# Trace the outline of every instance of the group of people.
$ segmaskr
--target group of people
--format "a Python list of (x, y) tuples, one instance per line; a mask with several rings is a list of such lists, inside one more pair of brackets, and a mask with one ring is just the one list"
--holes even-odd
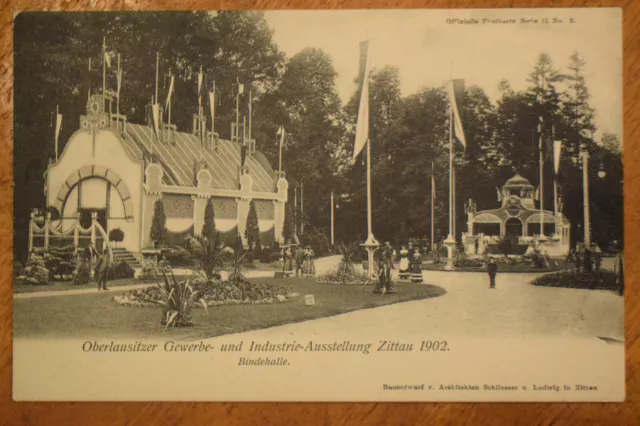
[(303, 247), (299, 246), (293, 248), (290, 246), (284, 248), (283, 253), (283, 272), (285, 276), (290, 276), (294, 274), (294, 266), (295, 268), (295, 277), (314, 276), (316, 272), (314, 259), (315, 253), (310, 246)]
[(600, 249), (596, 244), (592, 244), (589, 248), (583, 246), (578, 248), (578, 250), (572, 249), (568, 255), (567, 260), (574, 268), (574, 272), (580, 273), (585, 272), (583, 273), (599, 272), (600, 270), (602, 259), (602, 253)]
[(422, 282), (422, 266), (423, 258), (418, 247), (413, 248), (411, 247), (402, 246), (400, 251), (399, 278), (402, 280), (410, 280), (417, 283)]

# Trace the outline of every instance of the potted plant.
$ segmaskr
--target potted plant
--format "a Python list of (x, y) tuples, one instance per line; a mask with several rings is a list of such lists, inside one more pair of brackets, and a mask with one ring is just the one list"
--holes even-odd
[(113, 228), (109, 233), (109, 241), (115, 243), (116, 247), (118, 243), (123, 241), (124, 239), (124, 232), (119, 228)]

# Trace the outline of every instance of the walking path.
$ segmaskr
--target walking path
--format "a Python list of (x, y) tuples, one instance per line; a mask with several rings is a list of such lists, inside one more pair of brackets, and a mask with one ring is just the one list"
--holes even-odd
[[(624, 298), (607, 291), (538, 287), (530, 284), (539, 274), (497, 274), (497, 290), (488, 289), (488, 278), (485, 273), (461, 272), (423, 271), (424, 282), (444, 288), (448, 293), (440, 297), (384, 306), (373, 309), (365, 309), (340, 315), (249, 332), (251, 336), (274, 336), (295, 333), (320, 333), (345, 332), (353, 336), (370, 333), (374, 329), (394, 335), (401, 326), (403, 335), (413, 333), (419, 334), (427, 330), (432, 335), (462, 334), (477, 337), (495, 337), (498, 332), (500, 336), (523, 337), (538, 334), (552, 334), (557, 336), (602, 337), (622, 341), (624, 326)], [(15, 299), (62, 296), (85, 294), (103, 294), (92, 288), (14, 294)], [(317, 274), (323, 274), (338, 264), (340, 256), (331, 256), (316, 260)], [(111, 288), (110, 292), (117, 293), (144, 288), (155, 284), (136, 284)], [(274, 271), (249, 270), (247, 276), (251, 278), (273, 277)]]
[(487, 273), (430, 271), (422, 271), (425, 282), (446, 289), (447, 294), (439, 297), (355, 311), (339, 315), (249, 332), (233, 336), (238, 339), (249, 338), (276, 339), (280, 336), (308, 335), (389, 336), (427, 335), (431, 338), (446, 338), (456, 335), (484, 338), (506, 337), (527, 339), (539, 335), (552, 335), (557, 337), (604, 338), (622, 342), (624, 338), (624, 298), (609, 291), (541, 287), (530, 285), (531, 281), (543, 274), (498, 274), (496, 289), (488, 289), (489, 281)]

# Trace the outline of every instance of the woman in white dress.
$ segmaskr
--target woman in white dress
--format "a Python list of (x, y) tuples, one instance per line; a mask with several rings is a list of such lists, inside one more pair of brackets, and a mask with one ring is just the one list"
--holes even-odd
[(409, 253), (405, 246), (402, 246), (400, 253), (399, 276), (400, 280), (405, 280), (409, 278), (411, 274), (410, 270)]

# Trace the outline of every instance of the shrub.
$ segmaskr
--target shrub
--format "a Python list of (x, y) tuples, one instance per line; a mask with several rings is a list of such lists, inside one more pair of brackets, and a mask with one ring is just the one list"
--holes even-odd
[(229, 264), (228, 271), (228, 280), (233, 283), (236, 283), (245, 280), (247, 270), (246, 265), (246, 259), (247, 255), (246, 253), (242, 254), (238, 253), (233, 258)]
[(89, 283), (91, 278), (91, 273), (88, 260), (84, 259), (83, 257), (79, 257), (76, 262), (76, 268), (74, 272), (72, 281), (73, 285), (84, 285)]
[(169, 264), (172, 268), (179, 267), (192, 267), (194, 262), (192, 257), (189, 253), (179, 249), (173, 248), (171, 249), (163, 250), (163, 255)]
[(26, 276), (26, 283), (33, 285), (45, 285), (49, 284), (50, 276), (50, 271), (46, 268), (44, 258), (41, 256), (35, 254), (31, 254), (28, 261), (24, 271)]
[(128, 264), (123, 260), (116, 264), (113, 268), (113, 275), (115, 279), (134, 278), (135, 273), (134, 269)]
[(255, 203), (252, 198), (249, 205), (249, 210), (246, 221), (245, 237), (247, 238), (248, 247), (252, 248), (251, 247), (260, 245), (260, 233), (257, 213)]
[(155, 202), (154, 207), (154, 211), (152, 221), (150, 237), (152, 241), (162, 244), (165, 241), (167, 232), (166, 227), (166, 218), (163, 201), (160, 199)]
[(254, 262), (255, 258), (255, 257), (254, 253), (250, 252), (247, 252), (243, 255), (245, 255), (245, 263), (250, 264)]
[(160, 273), (159, 272), (157, 264), (153, 260), (147, 259), (143, 259), (141, 262), (141, 274), (140, 278), (146, 281), (155, 280)]
[(347, 280), (355, 275), (355, 264), (354, 257), (356, 254), (356, 248), (352, 245), (339, 244), (338, 248), (338, 252), (341, 257), (340, 262), (337, 269), (337, 279), (345, 283)]
[(116, 243), (121, 242), (124, 240), (124, 232), (119, 228), (114, 228), (116, 229), (112, 229), (109, 233), (109, 241), (112, 241)]
[(207, 202), (205, 209), (204, 218), (204, 222), (202, 230), (201, 235), (212, 240), (215, 240), (217, 233), (215, 222), (215, 215), (214, 208), (213, 199), (214, 198), (210, 197)]
[(268, 258), (268, 262), (271, 263), (280, 261), (282, 255), (281, 252), (277, 251), (274, 251), (270, 253)]
[(47, 251), (43, 253), (43, 257), (45, 266), (49, 271), (50, 275), (49, 279), (52, 280), (57, 277), (61, 280), (72, 279), (74, 269), (74, 250), (73, 246), (65, 246), (67, 247), (51, 248)]
[(599, 273), (585, 273), (563, 271), (544, 275), (534, 280), (532, 284), (538, 286), (586, 289), (599, 289), (604, 290), (619, 291), (619, 285), (616, 279), (616, 273), (609, 271), (602, 271)]
[(203, 236), (198, 236), (194, 237), (190, 237), (186, 240), (184, 248), (176, 246), (176, 250), (180, 252), (185, 256), (189, 257), (195, 265), (197, 269), (202, 271), (206, 278), (210, 280), (220, 275), (220, 271), (222, 267), (224, 259), (222, 252), (217, 245), (217, 238), (213, 240)]
[(171, 326), (178, 327), (189, 326), (193, 324), (192, 317), (190, 312), (193, 304), (198, 301), (206, 310), (207, 306), (203, 299), (199, 297), (199, 292), (193, 290), (190, 285), (190, 280), (186, 281), (177, 281), (171, 272), (171, 275), (164, 274), (164, 284), (158, 283), (157, 287), (161, 295), (161, 299), (160, 303), (163, 307), (161, 323), (166, 328)]

